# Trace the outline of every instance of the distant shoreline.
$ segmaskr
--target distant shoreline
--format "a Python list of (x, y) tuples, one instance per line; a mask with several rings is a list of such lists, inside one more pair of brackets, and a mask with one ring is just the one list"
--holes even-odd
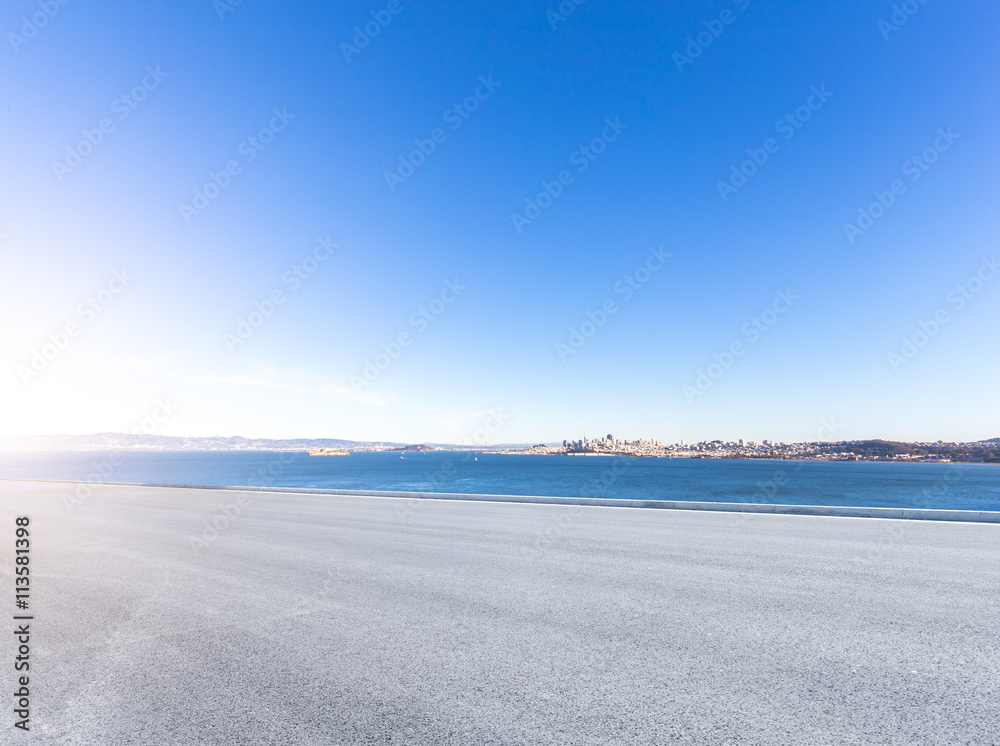
[(418, 450), (394, 449), (348, 449), (326, 452), (301, 448), (248, 448), (236, 449), (214, 448), (161, 448), (144, 446), (116, 447), (107, 446), (103, 447), (53, 448), (0, 448), (0, 454), (35, 453), (106, 453), (117, 452), (150, 453), (296, 453), (312, 456), (345, 456), (354, 454), (375, 453), (418, 455), (424, 453), (464, 453), (482, 455), (515, 456), (554, 456), (655, 459), (661, 460), (722, 461), (762, 461), (836, 463), (948, 464), (1000, 466), (1000, 459), (986, 460), (943, 459), (937, 458), (874, 458), (858, 456), (847, 458), (804, 456), (784, 456), (780, 454), (747, 455), (677, 454), (602, 453), (592, 452), (556, 452), (546, 453), (528, 450), (501, 450), (497, 448), (427, 448)]
[(688, 443), (683, 440), (670, 444), (654, 440), (615, 439), (610, 436), (555, 442), (476, 444), (421, 442), (370, 441), (330, 438), (250, 438), (239, 436), (169, 436), (105, 432), (83, 435), (0, 436), (0, 451), (35, 452), (131, 450), (152, 451), (209, 452), (265, 451), (272, 452), (422, 452), (439, 451), (541, 455), (560, 454), (679, 458), (772, 458), (784, 460), (921, 460), (940, 459), (944, 462), (969, 459), (1000, 460), (1000, 438), (960, 442), (895, 441), (882, 439), (805, 441), (793, 443), (769, 440), (704, 441)]

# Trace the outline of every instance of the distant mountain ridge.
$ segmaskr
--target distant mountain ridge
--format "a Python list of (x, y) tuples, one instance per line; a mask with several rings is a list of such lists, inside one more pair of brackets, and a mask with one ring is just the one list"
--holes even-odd
[[(114, 450), (118, 449), (157, 450), (312, 450), (323, 448), (342, 448), (377, 447), (380, 443), (328, 438), (274, 439), (233, 436), (193, 437), (113, 433), (99, 433), (87, 435), (60, 435), (6, 436), (0, 437), (0, 450)], [(390, 442), (384, 442), (386, 448), (398, 448), (408, 444)]]
[[(85, 435), (0, 436), (0, 450), (11, 451), (137, 450), (186, 451), (309, 451), (328, 449), (352, 451), (389, 450), (407, 451), (462, 450), (490, 451), (523, 446), (516, 444), (465, 445), (424, 442), (419, 444), (388, 441), (377, 442), (330, 438), (271, 439), (237, 436), (219, 436), (197, 437), (114, 433), (97, 433)], [(1000, 460), (1000, 437), (962, 444), (935, 442), (913, 443), (873, 439), (865, 440), (813, 443), (817, 452), (832, 453), (851, 452), (868, 459), (879, 459), (902, 454), (949, 457), (983, 457), (988, 460)]]

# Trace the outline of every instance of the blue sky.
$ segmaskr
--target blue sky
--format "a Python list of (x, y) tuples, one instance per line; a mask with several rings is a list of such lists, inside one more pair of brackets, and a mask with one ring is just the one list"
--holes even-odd
[[(998, 8), (973, 2), (871, 3), (714, 2), (617, 4), (532, 2), (510, 8), (423, 2), (345, 4), (245, 2), (53, 3), (13, 0), (0, 11), (4, 169), (0, 187), (0, 430), (5, 434), (129, 431), (167, 397), (177, 408), (157, 429), (164, 434), (466, 442), (496, 410), (505, 415), (491, 442), (549, 441), (611, 432), (626, 438), (812, 440), (825, 420), (838, 422), (837, 438), (970, 440), (998, 436), (1000, 273), (990, 269), (998, 250)], [(268, 316), (249, 316), (277, 290), (281, 301)], [(601, 325), (584, 326), (606, 302), (615, 304)], [(354, 30), (370, 22), (379, 30), (367, 43)], [(647, 276), (651, 248), (667, 254)]]

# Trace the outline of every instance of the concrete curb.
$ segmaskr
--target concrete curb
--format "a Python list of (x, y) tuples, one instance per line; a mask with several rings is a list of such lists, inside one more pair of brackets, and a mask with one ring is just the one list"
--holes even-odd
[[(1000, 511), (955, 510), (771, 504), (610, 499), (598, 498), (474, 494), (359, 490), (283, 487), (219, 486), (176, 484), (100, 482), (95, 484), (113, 486), (173, 488), (251, 492), (318, 494), (363, 497), (542, 504), (724, 512), (794, 515), (801, 515), (988, 523), (1000, 523)], [(4, 478), (0, 481), (78, 484), (82, 482), (67, 480), (36, 480)]]

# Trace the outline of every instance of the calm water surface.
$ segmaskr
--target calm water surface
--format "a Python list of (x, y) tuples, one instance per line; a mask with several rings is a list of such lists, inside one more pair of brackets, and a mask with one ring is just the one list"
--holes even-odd
[(301, 487), (560, 496), (595, 496), (616, 498), (860, 506), (1000, 510), (1000, 464), (911, 464), (851, 462), (806, 462), (755, 460), (661, 459), (554, 456), (515, 456), (442, 452), (410, 453), (358, 453), (340, 457), (311, 457), (304, 453), (245, 452), (158, 452), (124, 451), (117, 466), (108, 464), (109, 452), (0, 452), (0, 477), (6, 478), (241, 486)]

